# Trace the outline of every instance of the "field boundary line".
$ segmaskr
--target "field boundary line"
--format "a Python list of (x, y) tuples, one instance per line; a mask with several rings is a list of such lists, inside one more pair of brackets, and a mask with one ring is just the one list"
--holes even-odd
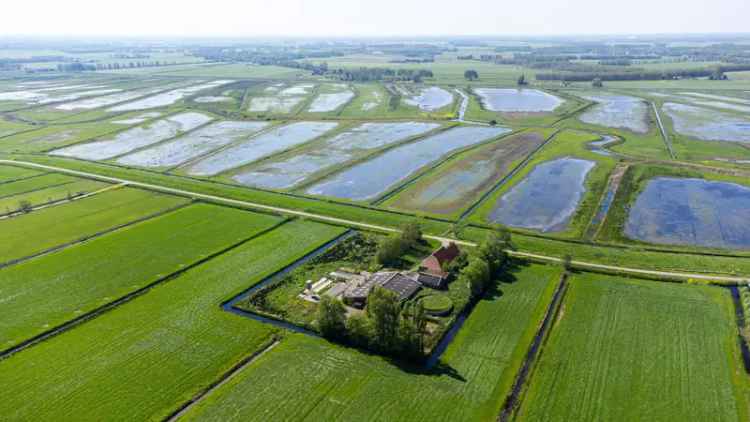
[(175, 421), (186, 413), (192, 408), (203, 400), (214, 391), (230, 381), (236, 376), (245, 368), (251, 365), (261, 357), (273, 349), (280, 344), (281, 338), (274, 338), (272, 342), (255, 351), (241, 360), (208, 386), (200, 391), (193, 397), (179, 407), (162, 420), (166, 422)]
[[(128, 185), (195, 199), (202, 199), (209, 202), (232, 205), (252, 210), (253, 209), (279, 214), (300, 217), (331, 224), (359, 228), (387, 233), (401, 233), (400, 229), (334, 217), (297, 210), (211, 195), (119, 178), (29, 162), (0, 159), (0, 163), (11, 164), (56, 171), (114, 183), (127, 183)], [(702, 280), (735, 283), (750, 283), (750, 277), (724, 276), (691, 273), (653, 270), (617, 266), (579, 261), (571, 261), (572, 265), (579, 269), (614, 271), (635, 275), (670, 277), (678, 279), (698, 279)], [(520, 258), (536, 260), (561, 264), (563, 260), (561, 258), (520, 251), (508, 250), (509, 255)], [(475, 247), (478, 243), (442, 236), (425, 234), (424, 238), (445, 243), (452, 242), (462, 246)]]
[(148, 284), (126, 294), (114, 300), (76, 317), (7, 349), (0, 351), (0, 361), (57, 335), (74, 328), (136, 298), (141, 296), (156, 287), (180, 276), (184, 273), (205, 263), (264, 235), (287, 223), (289, 219), (282, 220), (246, 238), (222, 248), (177, 270), (159, 278)]
[(532, 376), (538, 360), (542, 354), (543, 348), (553, 328), (565, 297), (568, 285), (567, 281), (569, 276), (568, 271), (564, 271), (559, 280), (549, 304), (541, 321), (538, 326), (534, 338), (530, 344), (523, 362), (516, 374), (513, 385), (505, 400), (500, 414), (497, 419), (498, 422), (506, 422), (511, 420), (521, 403), (523, 398), (523, 394), (528, 386), (528, 383)]
[(672, 160), (677, 159), (673, 151), (671, 143), (664, 127), (658, 110), (655, 103), (651, 101), (651, 105), (656, 117), (659, 128), (664, 142), (670, 156)]
[(0, 220), (2, 220), (29, 213), (35, 211), (76, 201), (82, 199), (87, 198), (100, 193), (125, 187), (129, 184), (125, 183), (120, 183), (122, 184), (113, 185), (94, 191), (85, 193), (81, 195), (75, 195), (68, 198), (64, 198), (44, 203), (39, 204), (31, 209), (29, 212), (20, 211), (16, 211), (5, 214), (0, 214)]
[(4, 196), (0, 196), (0, 199), (9, 199), (17, 196), (35, 193), (49, 188), (53, 188), (62, 186), (76, 182), (73, 180), (69, 181), (35, 188), (27, 191), (20, 192), (9, 194)]
[(463, 212), (462, 212), (457, 221), (459, 223), (471, 215), (490, 197), (502, 187), (524, 168), (528, 165), (531, 160), (547, 145), (553, 141), (562, 130), (563, 129), (556, 129), (545, 141), (532, 151), (506, 175), (495, 183), (494, 185), (483, 194), (468, 208)]

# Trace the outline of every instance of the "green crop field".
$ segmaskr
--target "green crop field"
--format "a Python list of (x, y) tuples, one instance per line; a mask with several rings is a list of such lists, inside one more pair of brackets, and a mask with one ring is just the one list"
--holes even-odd
[(552, 267), (532, 265), (512, 270), (510, 277), (478, 304), (438, 365), (431, 372), (418, 368), (402, 367), (383, 358), (328, 344), (323, 341), (300, 336), (291, 336), (210, 395), (187, 416), (187, 420), (402, 420), (444, 420), (459, 421), (494, 420), (501, 406), (559, 278), (559, 269)]
[(0, 215), (10, 213), (19, 209), (23, 203), (29, 203), (31, 207), (76, 197), (88, 193), (107, 188), (109, 185), (105, 183), (91, 180), (73, 178), (73, 181), (60, 185), (56, 185), (35, 190), (30, 192), (8, 196), (0, 199)]
[(0, 269), (0, 277), (3, 281), (3, 288), (14, 292), (12, 297), (0, 303), (0, 313), (9, 316), (0, 323), (0, 347), (11, 347), (24, 340), (56, 326), (182, 269), (210, 255), (250, 237), (275, 222), (278, 218), (212, 205), (196, 204), (98, 238), (16, 265)]
[(76, 201), (44, 209), (8, 219), (0, 220), (0, 229), (5, 241), (0, 243), (0, 264), (39, 253), (49, 249), (85, 238), (107, 230), (187, 203), (187, 199), (127, 188), (106, 192)]
[(527, 421), (575, 421), (692, 420), (732, 421), (748, 420), (750, 384), (742, 366), (737, 340), (734, 311), (729, 291), (718, 287), (687, 286), (627, 279), (590, 274), (572, 276), (564, 304), (530, 382), (517, 419)]
[(34, 176), (41, 174), (41, 172), (34, 170), (22, 167), (8, 166), (0, 166), (0, 183), (6, 183)]
[(0, 405), (0, 414), (15, 420), (44, 419), (110, 420), (115, 419), (142, 420), (163, 418), (242, 359), (269, 342), (273, 328), (223, 311), (219, 304), (341, 233), (342, 229), (309, 222), (291, 222), (244, 244), (212, 260), (93, 320), (0, 362), (0, 385), (9, 386)]
[(65, 175), (53, 173), (49, 173), (41, 176), (2, 184), (0, 186), (0, 200), (6, 198), (43, 189), (49, 187), (55, 187), (71, 183), (78, 179)]

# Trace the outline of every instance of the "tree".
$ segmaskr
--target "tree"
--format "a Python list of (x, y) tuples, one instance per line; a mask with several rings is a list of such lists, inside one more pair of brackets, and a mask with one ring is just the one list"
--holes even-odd
[(20, 201), (18, 206), (18, 210), (23, 213), (28, 213), (33, 210), (32, 209), (32, 205), (29, 201), (25, 200), (21, 200), (23, 201)]
[(522, 86), (524, 86), (528, 84), (528, 83), (525, 78), (525, 74), (522, 74), (518, 79), (517, 81), (517, 85)]
[(401, 236), (404, 242), (407, 247), (413, 247), (419, 244), (423, 239), (423, 235), (420, 224), (413, 221), (406, 224), (403, 229)]
[(603, 83), (601, 79), (601, 78), (596, 77), (598, 78), (594, 78), (592, 82), (592, 86), (596, 88), (601, 88), (603, 87)]
[(471, 81), (477, 80), (479, 77), (478, 72), (472, 69), (471, 69), (464, 71), (464, 76), (466, 80)]
[(370, 340), (372, 333), (371, 325), (368, 318), (363, 314), (355, 314), (348, 318), (346, 325), (347, 333), (352, 344), (359, 347), (368, 348), (370, 345)]
[(397, 295), (393, 292), (380, 287), (375, 287), (368, 297), (366, 311), (372, 325), (373, 335), (373, 345), (375, 349), (385, 352), (390, 352), (395, 350), (398, 343), (398, 335), (400, 311), (400, 306)]
[(467, 266), (463, 268), (459, 276), (458, 283), (466, 283), (469, 285), (472, 297), (476, 298), (481, 297), (490, 281), (490, 269), (488, 264), (482, 258), (474, 256), (476, 257), (471, 258)]
[(426, 326), (426, 319), (424, 309), (420, 301), (414, 306), (410, 306), (407, 312), (402, 312), (399, 324), (399, 346), (398, 350), (401, 354), (416, 360), (424, 356), (424, 345), (423, 336)]
[(340, 339), (346, 337), (346, 309), (340, 300), (327, 296), (323, 296), (318, 306), (317, 315), (318, 326), (322, 335), (327, 338), (334, 339)]
[(484, 242), (480, 244), (476, 254), (487, 263), (490, 275), (495, 276), (499, 275), (502, 268), (506, 261), (507, 257), (505, 250), (510, 247), (510, 236), (506, 229), (505, 231), (494, 231), (489, 234)]
[(563, 256), (562, 261), (563, 266), (566, 272), (567, 271), (571, 271), (572, 267), (572, 259), (571, 255), (567, 254)]
[(402, 255), (405, 251), (404, 243), (401, 236), (391, 235), (381, 240), (378, 246), (375, 256), (376, 263), (386, 266), (392, 266), (398, 264), (399, 261)]

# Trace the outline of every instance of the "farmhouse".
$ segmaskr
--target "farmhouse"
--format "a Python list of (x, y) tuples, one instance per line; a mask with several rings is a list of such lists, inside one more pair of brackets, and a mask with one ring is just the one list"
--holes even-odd
[(425, 281), (419, 281), (434, 288), (442, 288), (449, 274), (443, 268), (461, 254), (458, 247), (454, 242), (450, 242), (447, 246), (443, 245), (429, 256), (422, 261), (420, 265), (420, 274)]

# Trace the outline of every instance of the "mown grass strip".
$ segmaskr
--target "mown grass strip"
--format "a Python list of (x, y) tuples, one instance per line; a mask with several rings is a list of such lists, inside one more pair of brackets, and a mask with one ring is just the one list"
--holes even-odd
[(18, 217), (0, 221), (0, 233), (3, 233), (3, 242), (0, 242), (0, 267), (27, 257), (34, 256), (58, 247), (74, 243), (106, 231), (188, 203), (186, 199), (178, 197), (159, 194), (142, 190), (126, 188), (104, 193), (56, 207), (47, 208)]
[(295, 220), (239, 246), (126, 303), (87, 322), (0, 362), (0, 388), (4, 392), (0, 407), (0, 414), (11, 420), (47, 419), (104, 420), (120, 419), (131, 420), (163, 419), (244, 358), (267, 343), (274, 331), (269, 327), (223, 311), (219, 304), (339, 234), (344, 229)]
[(27, 262), (0, 270), (0, 314), (7, 315), (0, 323), (0, 349), (9, 348), (58, 326), (152, 283), (161, 280), (228, 246), (246, 240), (279, 218), (205, 204), (196, 204), (97, 238)]

